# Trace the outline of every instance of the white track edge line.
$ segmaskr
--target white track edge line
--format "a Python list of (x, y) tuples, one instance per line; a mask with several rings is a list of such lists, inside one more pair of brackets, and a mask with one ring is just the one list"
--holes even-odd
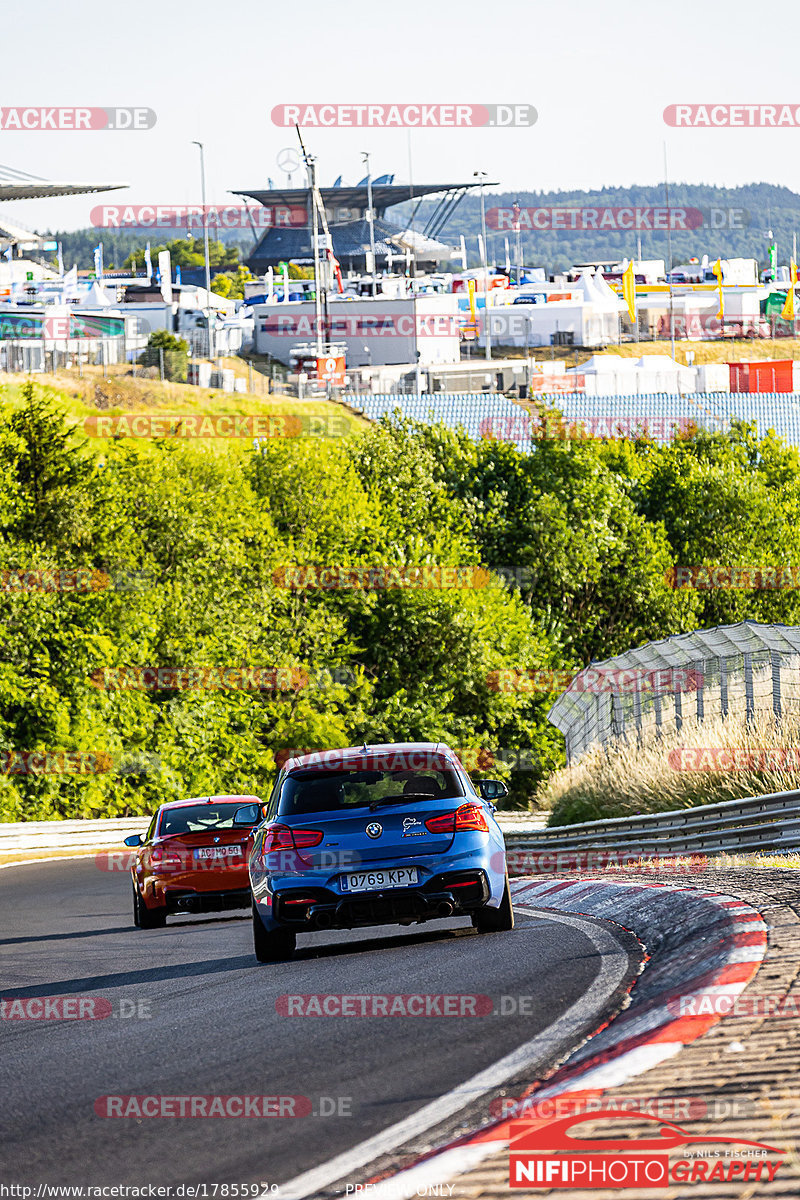
[[(528, 1065), (547, 1045), (556, 1041), (572, 1027), (586, 1000), (586, 992), (555, 1021), (533, 1038), (443, 1096), (439, 1097), (419, 1110), (349, 1150), (290, 1180), (279, 1189), (282, 1200), (299, 1200), (316, 1195), (322, 1188), (367, 1165), (416, 1136), (435, 1126)], [(582, 916), (548, 912), (544, 915), (546, 920), (573, 926), (590, 938), (601, 956), (599, 972), (590, 989), (590, 995), (601, 989), (603, 1001), (609, 999), (626, 975), (629, 957), (610, 932)]]

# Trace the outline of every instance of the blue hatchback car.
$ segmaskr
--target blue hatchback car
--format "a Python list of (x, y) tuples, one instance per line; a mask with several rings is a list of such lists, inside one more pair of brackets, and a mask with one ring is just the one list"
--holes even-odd
[(287, 760), (280, 772), (264, 812), (264, 820), (254, 831), (249, 867), (253, 899), (254, 949), (259, 962), (273, 962), (292, 956), (298, 933), (397, 924), (401, 925), (464, 916), (481, 932), (511, 930), (514, 922), (510, 896), (503, 835), (494, 816), (493, 801), (508, 792), (500, 780), (483, 780), (475, 787), (454, 752), (442, 743), (403, 743), (318, 752)]

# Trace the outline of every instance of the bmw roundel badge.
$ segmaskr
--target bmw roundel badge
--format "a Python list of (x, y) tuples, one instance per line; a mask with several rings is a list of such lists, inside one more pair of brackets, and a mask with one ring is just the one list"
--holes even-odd
[(382, 825), (376, 822), (368, 824), (365, 830), (370, 838), (375, 839), (379, 838), (383, 832)]

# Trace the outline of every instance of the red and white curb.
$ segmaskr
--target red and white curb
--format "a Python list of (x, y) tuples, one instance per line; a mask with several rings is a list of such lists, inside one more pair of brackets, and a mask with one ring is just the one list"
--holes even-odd
[(767, 927), (758, 911), (737, 898), (699, 888), (677, 887), (671, 884), (592, 880), (564, 881), (551, 879), (544, 881), (521, 880), (512, 885), (515, 908), (533, 907), (607, 918), (620, 901), (659, 901), (658, 893), (680, 893), (719, 908), (720, 935), (711, 955), (700, 955), (693, 974), (677, 983), (678, 966), (685, 976), (685, 961), (675, 964), (670, 981), (670, 954), (651, 960), (665, 976), (664, 986), (640, 1006), (634, 1002), (603, 1029), (602, 1048), (591, 1038), (542, 1086), (533, 1085), (501, 1119), (440, 1149), (407, 1168), (370, 1186), (368, 1194), (372, 1200), (402, 1200), (420, 1194), (438, 1194), (433, 1190), (508, 1147), (510, 1121), (526, 1117), (526, 1106), (568, 1094), (575, 1100), (596, 1100), (604, 1091), (628, 1081), (678, 1053), (722, 1019), (720, 1014), (674, 1015), (676, 995), (686, 1005), (692, 996), (720, 994), (733, 997), (741, 992), (756, 973), (767, 949)]

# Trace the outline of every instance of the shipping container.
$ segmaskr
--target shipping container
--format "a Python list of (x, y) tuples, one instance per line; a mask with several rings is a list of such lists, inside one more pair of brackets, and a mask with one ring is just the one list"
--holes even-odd
[(793, 379), (793, 360), (768, 360), (728, 363), (730, 375), (730, 391), (742, 393), (767, 393), (786, 392), (790, 393), (794, 390)]

